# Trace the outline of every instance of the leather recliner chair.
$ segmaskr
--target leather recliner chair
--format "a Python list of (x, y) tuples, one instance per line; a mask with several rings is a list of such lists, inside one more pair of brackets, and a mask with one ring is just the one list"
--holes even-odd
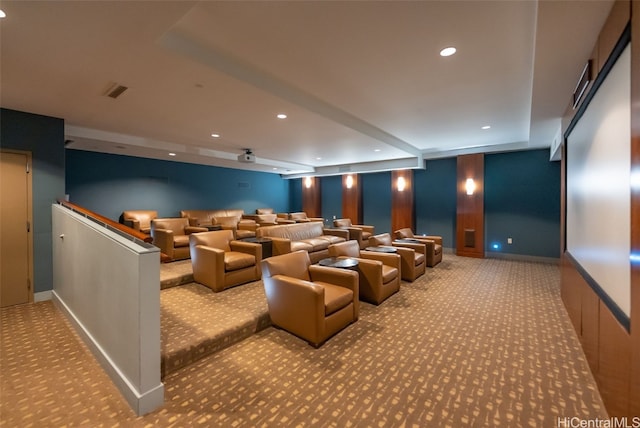
[(433, 235), (414, 235), (412, 229), (408, 228), (403, 228), (394, 232), (395, 238), (398, 239), (408, 239), (418, 241), (424, 243), (426, 246), (426, 266), (433, 267), (442, 261), (442, 237)]
[(337, 219), (333, 220), (334, 227), (342, 228), (346, 228), (349, 232), (349, 239), (358, 241), (361, 250), (365, 248), (369, 245), (369, 239), (374, 233), (375, 227), (370, 225), (353, 225), (351, 219), (346, 218), (341, 219)]
[(346, 257), (358, 260), (357, 270), (359, 275), (359, 296), (361, 300), (378, 305), (400, 289), (400, 255), (389, 253), (381, 253), (369, 251), (360, 251), (358, 242), (354, 240), (350, 240), (344, 242), (330, 245), (328, 249), (330, 257), (346, 258)]
[(151, 228), (151, 220), (156, 219), (158, 215), (157, 211), (153, 210), (127, 210), (122, 213), (120, 217), (120, 223), (121, 223), (133, 229), (142, 232), (140, 233), (150, 234)]
[(238, 285), (259, 280), (261, 275), (260, 264), (262, 257), (262, 244), (238, 241), (234, 240), (233, 231), (229, 230), (221, 230), (208, 232), (194, 233), (189, 236), (189, 244), (193, 270), (194, 280), (199, 283), (204, 285), (216, 292)]
[(189, 220), (186, 218), (162, 218), (160, 219), (155, 219), (151, 221), (151, 234), (153, 238), (153, 244), (161, 249), (162, 253), (169, 257), (172, 261), (190, 258), (189, 241), (189, 234), (208, 231), (206, 227), (189, 226)]
[(315, 221), (324, 222), (324, 219), (319, 217), (308, 217), (306, 213), (307, 212), (292, 212), (294, 213), (289, 213), (289, 220), (294, 220), (296, 223), (307, 222)]
[(329, 338), (359, 318), (359, 283), (357, 271), (311, 265), (308, 253), (303, 250), (265, 259), (261, 261), (262, 278), (265, 289), (270, 317), (274, 325), (308, 341), (312, 346), (319, 347)]
[(426, 247), (424, 243), (399, 243), (393, 242), (390, 233), (383, 233), (371, 237), (369, 241), (370, 246), (392, 246), (396, 248), (397, 252), (401, 257), (401, 276), (403, 280), (412, 282), (420, 276), (425, 273), (426, 259), (425, 255)]

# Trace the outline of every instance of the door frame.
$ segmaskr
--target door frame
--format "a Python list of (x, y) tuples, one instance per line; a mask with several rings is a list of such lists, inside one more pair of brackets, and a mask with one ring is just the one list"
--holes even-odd
[(33, 194), (32, 179), (33, 172), (32, 153), (29, 151), (6, 149), (0, 149), (0, 154), (7, 153), (17, 154), (26, 156), (28, 172), (27, 173), (27, 220), (30, 226), (27, 239), (28, 239), (27, 248), (28, 246), (28, 276), (29, 284), (28, 303), (33, 303), (34, 301), (35, 287), (34, 280), (33, 239), (34, 232), (33, 211)]

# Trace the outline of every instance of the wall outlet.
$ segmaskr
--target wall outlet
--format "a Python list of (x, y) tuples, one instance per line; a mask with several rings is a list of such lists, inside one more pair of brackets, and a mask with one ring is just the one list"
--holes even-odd
[(510, 237), (507, 238), (507, 243), (509, 244), (513, 244), (513, 239)]

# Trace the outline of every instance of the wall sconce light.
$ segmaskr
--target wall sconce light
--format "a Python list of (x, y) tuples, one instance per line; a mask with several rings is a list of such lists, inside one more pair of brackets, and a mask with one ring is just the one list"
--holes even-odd
[(312, 184), (312, 180), (311, 177), (307, 176), (304, 183), (306, 188), (308, 189), (310, 188)]
[(397, 178), (397, 190), (400, 192), (404, 191), (406, 184), (405, 178), (401, 176)]
[(351, 189), (353, 186), (353, 177), (352, 175), (348, 175), (346, 178), (346, 183), (345, 181), (346, 187), (347, 189)]
[(473, 195), (476, 188), (476, 185), (473, 179), (471, 178), (467, 178), (465, 186), (467, 196), (468, 195)]

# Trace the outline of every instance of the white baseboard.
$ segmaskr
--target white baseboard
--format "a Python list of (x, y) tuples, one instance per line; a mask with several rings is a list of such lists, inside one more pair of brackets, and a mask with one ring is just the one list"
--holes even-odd
[(46, 291), (34, 293), (34, 300), (33, 298), (34, 303), (36, 302), (47, 301), (52, 299), (52, 290), (47, 290), (49, 291)]

